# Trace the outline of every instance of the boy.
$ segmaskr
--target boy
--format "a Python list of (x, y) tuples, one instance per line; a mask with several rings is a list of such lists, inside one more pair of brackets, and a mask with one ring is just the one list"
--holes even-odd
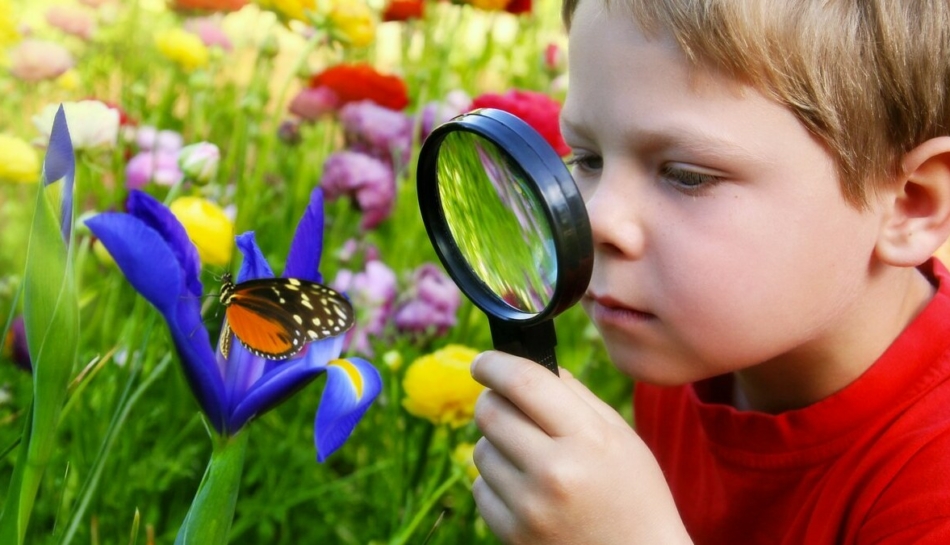
[(583, 305), (602, 335), (615, 366), (635, 379), (635, 434), (619, 415), (566, 373), (559, 379), (532, 362), (490, 351), (473, 362), (473, 377), (490, 388), (476, 406), (476, 420), (484, 435), (474, 454), (481, 476), (472, 489), (482, 516), (505, 543), (611, 544), (616, 543), (850, 543), (863, 544), (950, 543), (950, 273), (930, 256), (950, 234), (950, 20), (947, 0), (565, 0), (564, 17), (569, 30), (570, 86), (562, 114), (563, 135), (573, 151), (572, 171), (588, 205), (595, 247), (594, 271)]

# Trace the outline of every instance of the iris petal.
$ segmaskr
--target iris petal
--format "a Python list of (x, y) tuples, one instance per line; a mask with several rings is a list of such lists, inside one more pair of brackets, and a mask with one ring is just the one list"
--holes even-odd
[(236, 243), (243, 256), (243, 261), (238, 276), (237, 281), (242, 282), (255, 279), (266, 278), (272, 278), (275, 276), (269, 264), (268, 264), (256, 242), (253, 230), (242, 234), (236, 237)]
[(343, 337), (334, 337), (311, 343), (304, 350), (299, 357), (284, 361), (273, 361), (257, 358), (267, 364), (264, 373), (242, 396), (233, 410), (228, 424), (233, 429), (242, 426), (251, 418), (264, 414), (310, 382), (314, 378), (325, 371), (327, 362), (339, 355), (343, 344)]
[(208, 335), (200, 317), (200, 299), (184, 290), (183, 272), (172, 248), (159, 233), (140, 219), (129, 214), (115, 213), (103, 213), (86, 221), (86, 225), (103, 243), (132, 286), (163, 314), (179, 355), (188, 381), (200, 405), (216, 429), (222, 430), (224, 422), (224, 385), (215, 363)]
[(297, 227), (292, 241), (283, 275), (290, 278), (298, 278), (319, 283), (323, 281), (319, 269), (323, 243), (324, 221), (324, 202), (323, 191), (318, 187), (311, 192), (310, 201)]
[(346, 441), (354, 428), (381, 390), (382, 382), (378, 372), (368, 361), (357, 358), (351, 358), (344, 360), (332, 360), (327, 368), (328, 380), (318, 410), (315, 423), (315, 442), (318, 454), (318, 461), (322, 462)]
[(129, 213), (144, 222), (160, 234), (172, 251), (179, 266), (183, 273), (186, 284), (190, 293), (196, 297), (200, 297), (202, 293), (202, 285), (200, 279), (200, 260), (196, 249), (187, 234), (183, 226), (167, 207), (148, 194), (134, 189), (130, 193), (127, 204)]
[(139, 219), (127, 214), (119, 213), (103, 213), (87, 220), (86, 224), (101, 241), (134, 288), (139, 292), (164, 315), (172, 314), (182, 293), (183, 275), (171, 248), (157, 231)]

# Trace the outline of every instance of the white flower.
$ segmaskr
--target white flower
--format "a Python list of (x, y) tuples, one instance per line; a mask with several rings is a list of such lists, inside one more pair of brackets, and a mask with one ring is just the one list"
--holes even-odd
[[(105, 148), (110, 149), (115, 147), (118, 135), (120, 120), (119, 112), (103, 103), (95, 100), (84, 100), (77, 102), (67, 102), (63, 103), (70, 136), (75, 149), (92, 149)], [(58, 108), (58, 104), (49, 104), (39, 114), (33, 117), (33, 123), (41, 134), (41, 144), (45, 144), (48, 140), (51, 132), (54, 117)]]

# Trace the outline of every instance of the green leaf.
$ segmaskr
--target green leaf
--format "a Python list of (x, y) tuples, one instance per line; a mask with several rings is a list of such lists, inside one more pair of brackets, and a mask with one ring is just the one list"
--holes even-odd
[[(72, 148), (68, 141), (64, 114), (58, 118), (59, 126), (54, 125), (54, 133), (65, 134), (66, 142), (60, 140), (50, 147), (44, 170), (47, 183), (37, 184), (37, 194), (28, 247), (24, 283), (24, 321), (28, 347), (33, 368), (33, 398), (29, 416), (26, 420), (15, 469), (0, 518), (0, 543), (23, 543), (36, 496), (43, 474), (54, 448), (59, 418), (78, 351), (79, 325), (79, 309), (72, 262), (71, 247), (60, 226), (72, 223), (71, 203), (64, 216), (60, 216), (58, 194), (62, 192), (71, 201), (71, 187), (58, 191), (62, 185), (72, 184)], [(56, 176), (66, 178), (65, 184), (49, 185), (51, 173)]]

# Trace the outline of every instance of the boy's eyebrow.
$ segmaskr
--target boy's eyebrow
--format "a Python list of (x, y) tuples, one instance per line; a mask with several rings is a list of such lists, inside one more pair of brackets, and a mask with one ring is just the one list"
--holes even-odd
[[(633, 144), (635, 149), (648, 152), (673, 147), (704, 155), (713, 155), (727, 159), (747, 161), (759, 161), (763, 159), (761, 155), (754, 152), (744, 146), (721, 135), (713, 134), (697, 126), (683, 127), (675, 126), (659, 129), (643, 129), (630, 131), (625, 135), (625, 139)], [(562, 132), (567, 133), (577, 138), (586, 139), (593, 139), (588, 136), (588, 131), (581, 125), (562, 115), (560, 120)]]

